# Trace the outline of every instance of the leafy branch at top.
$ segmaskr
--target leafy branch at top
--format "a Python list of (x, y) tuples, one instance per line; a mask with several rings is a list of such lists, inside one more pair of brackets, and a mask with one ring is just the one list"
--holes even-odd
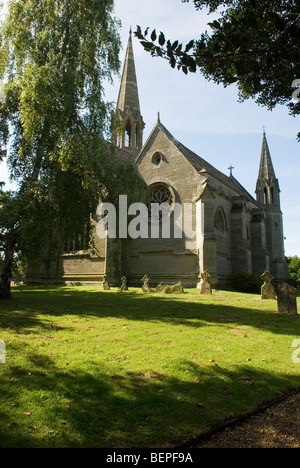
[[(161, 32), (157, 33), (155, 29), (150, 33), (148, 28), (143, 32), (139, 25), (135, 33), (145, 50), (153, 56), (167, 59), (171, 67), (181, 70), (186, 74), (195, 73), (198, 69), (207, 80), (211, 80), (226, 87), (236, 82), (241, 100), (252, 98), (259, 104), (272, 109), (279, 104), (284, 104), (289, 108), (291, 116), (300, 114), (300, 103), (292, 102), (293, 82), (300, 77), (300, 19), (299, 0), (245, 0), (241, 1), (233, 0), (193, 0), (196, 10), (208, 8), (210, 13), (218, 11), (219, 6), (223, 8), (218, 19), (209, 22), (210, 32), (205, 31), (197, 38), (191, 39), (186, 45), (177, 40), (166, 39), (165, 34)], [(181, 0), (185, 3), (190, 0)]]
[[(188, 53), (194, 49), (195, 41), (192, 40), (185, 46), (177, 40), (171, 44), (171, 40), (166, 40), (165, 36), (163, 32), (157, 33), (155, 29), (151, 32), (150, 39), (152, 40), (147, 39), (149, 32), (149, 28), (146, 29), (144, 33), (142, 33), (141, 27), (137, 25), (137, 30), (135, 31), (135, 35), (140, 41), (146, 51), (150, 52), (152, 56), (157, 56), (169, 60), (171, 67), (181, 69), (186, 75), (188, 72), (195, 73), (197, 68), (196, 61), (193, 56), (194, 55)], [(157, 40), (158, 45), (154, 44)]]

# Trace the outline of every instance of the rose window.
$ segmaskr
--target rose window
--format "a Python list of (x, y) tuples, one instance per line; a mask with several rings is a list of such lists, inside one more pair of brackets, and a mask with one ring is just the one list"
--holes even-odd
[(169, 188), (165, 185), (161, 184), (157, 184), (150, 189), (150, 199), (148, 204), (149, 216), (149, 220), (160, 221), (166, 218), (170, 213), (171, 206), (174, 202), (174, 198), (173, 194)]

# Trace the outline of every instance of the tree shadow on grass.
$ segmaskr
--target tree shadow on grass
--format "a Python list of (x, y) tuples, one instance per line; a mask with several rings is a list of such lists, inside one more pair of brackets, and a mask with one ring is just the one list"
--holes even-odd
[[(299, 377), (256, 367), (254, 363), (249, 366), (238, 364), (227, 369), (219, 363), (200, 363), (190, 359), (178, 359), (173, 365), (172, 375), (166, 372), (128, 372), (120, 363), (114, 368), (106, 355), (107, 362), (90, 354), (87, 362), (78, 361), (59, 365), (55, 355), (43, 353), (42, 342), (32, 350), (30, 346), (26, 346), (26, 358), (18, 359), (21, 345), (17, 339), (9, 343), (9, 350), (15, 353), (14, 361), (0, 366), (1, 383), (0, 406), (0, 447), (165, 447), (179, 444), (232, 417), (242, 414), (294, 386), (300, 385)], [(142, 323), (146, 321), (162, 324), (171, 323), (175, 328), (192, 327), (196, 329), (220, 324), (230, 328), (234, 326), (249, 326), (276, 334), (300, 335), (300, 317), (286, 317), (269, 310), (259, 310), (229, 305), (213, 298), (205, 300), (188, 294), (180, 296), (143, 295), (138, 293), (118, 294), (113, 291), (81, 290), (69, 288), (20, 288), (16, 292), (12, 301), (1, 302), (0, 321), (2, 330), (11, 333), (29, 334), (28, 340), (39, 338), (39, 333), (61, 331), (66, 327), (70, 333), (68, 339), (72, 338), (72, 321), (89, 320), (89, 326), (94, 326), (92, 319), (119, 318), (127, 322), (134, 321)]]
[(259, 405), (275, 395), (279, 395), (284, 385), (288, 386), (288, 376), (265, 372), (239, 365), (232, 372), (213, 364), (207, 367), (202, 367), (189, 360), (183, 362), (187, 372), (181, 377), (173, 377), (161, 372), (112, 374), (109, 368), (92, 362), (89, 372), (71, 368), (59, 369), (51, 359), (35, 355), (29, 355), (30, 363), (27, 368), (15, 366), (7, 368), (3, 374), (1, 398), (2, 402), (0, 416), (0, 447), (15, 448), (38, 447), (140, 448), (169, 447), (178, 445), (232, 418), (259, 407)]
[[(300, 315), (283, 315), (277, 313), (277, 301), (271, 301), (272, 309), (269, 304), (264, 310), (264, 303), (259, 296), (249, 295), (249, 299), (252, 303), (252, 308), (241, 305), (236, 300), (235, 305), (223, 303), (219, 292), (204, 303), (200, 296), (187, 294), (173, 295), (151, 294), (146, 295), (135, 291), (126, 292), (121, 294), (114, 291), (110, 291), (79, 289), (68, 287), (46, 287), (18, 288), (13, 300), (0, 302), (3, 307), (0, 311), (0, 328), (7, 326), (12, 329), (21, 330), (25, 327), (34, 327), (38, 325), (44, 328), (54, 328), (58, 325), (41, 319), (41, 314), (55, 317), (72, 316), (104, 318), (108, 317), (121, 318), (134, 321), (159, 321), (165, 323), (171, 323), (179, 326), (202, 327), (206, 325), (216, 324), (248, 326), (263, 330), (269, 331), (275, 334), (300, 335)], [(255, 304), (253, 297), (257, 302), (257, 309)]]

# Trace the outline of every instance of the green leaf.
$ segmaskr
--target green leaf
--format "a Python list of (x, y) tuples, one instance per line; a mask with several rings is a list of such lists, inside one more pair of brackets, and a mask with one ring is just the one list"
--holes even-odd
[(187, 45), (185, 49), (185, 52), (189, 52), (194, 46), (194, 40), (191, 40)]
[(235, 76), (231, 76), (233, 77), (228, 77), (223, 81), (226, 82), (228, 84), (232, 84), (237, 82), (238, 80), (239, 79)]
[(138, 24), (137, 27), (137, 28), (135, 32), (135, 36), (139, 38), (140, 39), (144, 38), (143, 37), (142, 33), (141, 28)]
[(215, 20), (212, 22), (207, 24), (213, 29), (216, 30), (220, 30), (221, 28), (221, 24), (216, 20)]
[(170, 64), (172, 68), (175, 68), (176, 64), (176, 60), (174, 56), (172, 55), (170, 59)]
[(151, 34), (151, 39), (153, 42), (156, 41), (157, 37), (156, 30), (154, 29)]
[(143, 46), (146, 51), (149, 51), (153, 49), (154, 47), (154, 45), (153, 44), (146, 41), (140, 41), (141, 45)]
[(186, 66), (182, 66), (182, 70), (185, 74), (186, 76), (188, 74), (188, 70)]
[(163, 33), (161, 32), (159, 36), (159, 42), (160, 46), (163, 46), (164, 45), (166, 40), (165, 41), (165, 37)]

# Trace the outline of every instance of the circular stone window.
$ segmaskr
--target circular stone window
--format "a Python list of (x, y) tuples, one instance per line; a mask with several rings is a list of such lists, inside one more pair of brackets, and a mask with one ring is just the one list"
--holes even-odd
[(154, 184), (150, 189), (150, 198), (148, 204), (149, 220), (156, 221), (160, 221), (166, 218), (170, 213), (171, 207), (175, 201), (173, 192), (167, 185), (161, 184)]
[(152, 158), (152, 162), (155, 166), (159, 166), (161, 162), (163, 159), (163, 157), (161, 153), (160, 152), (156, 152), (153, 156)]

